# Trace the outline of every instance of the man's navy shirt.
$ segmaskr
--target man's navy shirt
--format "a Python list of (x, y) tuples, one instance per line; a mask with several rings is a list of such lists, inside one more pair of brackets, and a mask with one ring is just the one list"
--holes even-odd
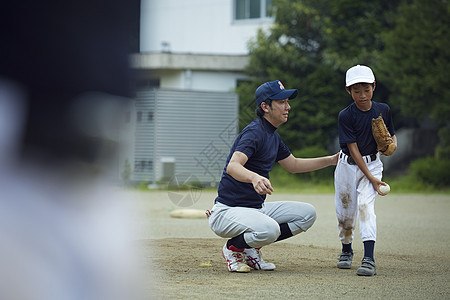
[(354, 102), (340, 112), (338, 118), (338, 130), (340, 147), (345, 154), (350, 155), (347, 143), (352, 143), (356, 142), (359, 150), (362, 156), (373, 154), (377, 153), (377, 145), (372, 133), (372, 119), (374, 119), (381, 115), (392, 137), (395, 133), (395, 132), (390, 110), (389, 106), (384, 103), (379, 103), (372, 100), (372, 106), (370, 110), (366, 111), (360, 111)]
[(234, 152), (238, 151), (243, 153), (249, 158), (244, 167), (264, 177), (269, 178), (269, 174), (274, 163), (280, 160), (287, 158), (291, 153), (287, 146), (282, 141), (280, 135), (276, 132), (276, 128), (272, 125), (264, 118), (255, 118), (249, 125), (245, 127), (237, 137), (231, 149), (224, 168), (221, 180), (219, 184), (217, 201), (229, 206), (234, 206), (257, 208), (261, 208), (266, 196), (258, 194), (254, 189), (252, 183), (246, 183), (238, 181), (226, 173), (226, 169), (231, 158)]

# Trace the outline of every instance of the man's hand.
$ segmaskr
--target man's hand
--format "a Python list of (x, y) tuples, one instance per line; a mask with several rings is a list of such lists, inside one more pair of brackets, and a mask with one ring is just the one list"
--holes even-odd
[(254, 188), (257, 193), (261, 195), (265, 195), (267, 194), (271, 195), (274, 190), (273, 189), (269, 180), (269, 179), (259, 175), (257, 175), (252, 179), (252, 183)]
[(289, 173), (302, 173), (309, 172), (324, 168), (330, 166), (337, 165), (339, 154), (339, 152), (333, 155), (313, 158), (295, 158), (292, 153), (286, 158), (282, 160), (278, 161), (282, 167), (286, 169)]
[(331, 156), (330, 155), (331, 161), (330, 165), (337, 165), (337, 164), (339, 157), (340, 152), (339, 152), (335, 154)]
[(266, 178), (256, 173), (245, 168), (244, 166), (248, 159), (246, 155), (241, 152), (237, 151), (233, 153), (233, 154), (227, 167), (226, 172), (235, 179), (242, 182), (251, 183), (258, 194), (263, 195), (270, 194), (274, 191), (268, 178)]

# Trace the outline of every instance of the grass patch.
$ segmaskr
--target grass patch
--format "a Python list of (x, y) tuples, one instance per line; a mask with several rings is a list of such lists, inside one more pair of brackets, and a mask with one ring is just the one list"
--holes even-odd
[[(334, 179), (332, 175), (327, 179), (319, 179), (317, 180), (300, 177), (295, 174), (291, 174), (281, 168), (275, 169), (270, 173), (270, 179), (276, 193), (293, 193), (316, 194), (334, 193)], [(392, 194), (413, 194), (422, 193), (431, 194), (450, 194), (450, 187), (446, 186), (439, 188), (431, 184), (426, 183), (418, 179), (412, 175), (394, 176), (396, 177), (385, 176), (382, 180), (390, 185)]]
[(296, 179), (295, 177), (290, 179), (282, 182), (278, 182), (278, 180), (271, 180), (272, 185), (275, 193), (293, 193), (314, 194), (323, 194), (334, 193), (334, 184), (333, 180), (318, 182), (309, 181)]
[(450, 187), (436, 187), (433, 185), (429, 184), (417, 179), (411, 175), (406, 175), (402, 176), (391, 177), (387, 176), (382, 180), (389, 184), (391, 188), (391, 193), (408, 194), (426, 193), (428, 194), (432, 193), (437, 194), (450, 194)]
[[(331, 171), (327, 179), (313, 177), (311, 178), (306, 177), (301, 174), (292, 174), (281, 168), (275, 168), (270, 174), (270, 179), (275, 193), (306, 194), (334, 194), (334, 178)], [(389, 184), (391, 188), (391, 194), (415, 194), (419, 193), (428, 194), (450, 194), (450, 187), (446, 186), (438, 188), (433, 185), (424, 182), (411, 175), (404, 175), (400, 176), (384, 176), (383, 181)], [(199, 188), (204, 191), (213, 192), (217, 192), (217, 188), (206, 187), (208, 188)], [(141, 184), (135, 188), (141, 190), (148, 190), (147, 184)], [(164, 190), (168, 188), (160, 188), (159, 190)]]
[(274, 189), (274, 192), (279, 193), (294, 193), (317, 194), (334, 193), (334, 180), (332, 174), (328, 179), (309, 178), (304, 176), (304, 174), (292, 174), (280, 167), (275, 167), (270, 174), (270, 180)]

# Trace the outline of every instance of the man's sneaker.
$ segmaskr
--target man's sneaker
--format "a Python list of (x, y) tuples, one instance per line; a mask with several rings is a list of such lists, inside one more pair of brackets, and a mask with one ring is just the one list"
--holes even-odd
[(225, 244), (223, 248), (222, 253), (223, 257), (225, 258), (227, 262), (228, 270), (231, 272), (241, 272), (245, 273), (250, 272), (251, 268), (245, 263), (245, 256), (244, 252), (233, 251), (227, 248), (227, 244)]
[(261, 250), (257, 248), (248, 248), (244, 250), (246, 262), (247, 265), (256, 270), (261, 270), (270, 271), (275, 269), (277, 267), (272, 263), (268, 263), (263, 260), (261, 256)]
[(350, 269), (352, 264), (353, 254), (353, 252), (342, 252), (340, 255), (337, 265), (338, 268), (343, 269)]
[(375, 263), (372, 259), (368, 257), (364, 257), (362, 261), (361, 267), (357, 270), (357, 275), (364, 276), (371, 276), (376, 275), (376, 267)]

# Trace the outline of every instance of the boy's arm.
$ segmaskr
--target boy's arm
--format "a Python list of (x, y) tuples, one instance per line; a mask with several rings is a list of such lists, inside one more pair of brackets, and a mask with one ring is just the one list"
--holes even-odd
[(291, 154), (285, 159), (279, 161), (280, 165), (284, 167), (288, 172), (293, 173), (303, 173), (312, 171), (324, 168), (332, 165), (336, 165), (337, 163), (339, 153), (329, 156), (320, 157), (314, 158), (296, 158)]
[(351, 156), (357, 165), (371, 183), (373, 187), (377, 192), (379, 195), (383, 196), (387, 195), (379, 191), (379, 189), (380, 185), (386, 185), (386, 183), (378, 179), (372, 175), (367, 166), (358, 148), (357, 143), (348, 143), (347, 146), (349, 150)]
[(255, 190), (260, 195), (270, 194), (274, 191), (268, 178), (266, 178), (244, 167), (245, 163), (249, 160), (248, 159), (247, 155), (239, 151), (235, 151), (232, 156), (228, 164), (226, 169), (226, 173), (234, 178), (235, 180), (248, 183), (252, 183)]

